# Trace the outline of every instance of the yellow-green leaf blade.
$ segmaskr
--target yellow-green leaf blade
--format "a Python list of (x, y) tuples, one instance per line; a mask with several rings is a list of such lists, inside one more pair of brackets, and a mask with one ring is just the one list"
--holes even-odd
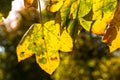
[(40, 55), (36, 55), (36, 60), (40, 67), (45, 71), (50, 74), (52, 74), (58, 66), (60, 61), (59, 56), (58, 49), (59, 51), (60, 45), (59, 43), (60, 39), (59, 41), (60, 35), (60, 25), (54, 22), (56, 21), (52, 20), (50, 21), (45, 23), (43, 27), (44, 29), (43, 34), (44, 32), (44, 43), (43, 43), (45, 46), (46, 50), (47, 51), (43, 52), (43, 54), (39, 56)]
[(40, 47), (39, 49), (37, 48), (36, 47), (41, 45), (43, 41), (41, 37), (42, 35), (41, 30), (42, 32), (42, 27), (41, 26), (43, 25), (39, 24), (35, 24), (30, 27), (30, 28), (23, 37), (22, 39), (18, 45), (16, 50), (17, 54), (18, 60), (19, 61), (23, 60), (31, 56), (37, 52), (41, 51)]
[(80, 0), (80, 2), (78, 14), (78, 18), (84, 17), (84, 16), (88, 14), (92, 7), (92, 0)]
[(70, 15), (72, 15), (72, 17), (74, 20), (77, 16), (78, 12), (79, 7), (78, 9), (80, 2), (80, 0), (76, 0), (78, 1), (73, 2), (70, 9)]
[(63, 1), (62, 0), (54, 4), (50, 7), (50, 11), (53, 12), (55, 12), (59, 10), (63, 4)]
[(99, 0), (93, 0), (93, 20), (97, 19), (101, 19), (102, 18), (104, 14), (111, 14), (115, 9), (117, 4), (117, 0), (101, 0), (103, 1)]
[[(98, 0), (93, 0), (93, 18), (92, 19), (97, 21), (93, 24), (92, 31), (92, 32), (96, 34), (100, 34), (103, 35), (107, 25), (108, 25), (113, 18), (114, 17), (114, 13), (116, 8), (117, 0), (102, 0), (104, 1)], [(99, 25), (101, 26), (98, 26)]]
[(74, 37), (76, 27), (77, 27), (75, 23), (76, 21), (75, 20), (71, 20), (68, 25), (67, 30), (69, 34), (73, 37)]
[(59, 41), (60, 35), (60, 26), (57, 22), (56, 24), (54, 20), (52, 20), (50, 21), (45, 23), (44, 26), (44, 34), (45, 40), (44, 38), (46, 45), (47, 51), (55, 51), (53, 50), (58, 51), (60, 46), (59, 43), (60, 39)]
[(72, 1), (70, 0), (65, 0), (64, 4), (63, 5), (60, 10), (61, 20), (62, 20), (61, 25), (64, 26), (66, 22), (69, 17), (69, 14)]
[(64, 30), (61, 35), (60, 40), (60, 50), (64, 52), (68, 52), (72, 51), (73, 47), (73, 41), (71, 37), (67, 31), (65, 30)]
[(52, 74), (58, 66), (60, 61), (59, 56), (59, 54), (57, 50), (56, 52), (52, 53), (54, 52), (50, 52), (44, 53), (44, 54), (40, 56), (36, 56), (36, 60), (40, 67), (47, 72), (47, 73)]
[[(49, 21), (44, 24), (36, 24), (32, 25), (25, 35), (23, 37), (21, 41), (18, 45), (17, 47), (17, 51), (18, 61), (24, 60), (25, 59), (33, 55), (34, 54), (35, 54), (37, 63), (38, 63), (41, 68), (47, 72), (47, 73), (52, 74), (54, 71), (58, 66), (60, 61), (59, 58), (58, 50), (64, 51), (65, 52), (72, 51), (73, 43), (72, 45), (72, 40), (69, 34), (65, 31), (64, 30), (61, 36), (60, 35), (60, 25), (53, 20), (52, 20), (50, 21)], [(66, 44), (66, 41), (69, 41), (69, 44)]]
[(82, 18), (80, 18), (80, 22), (84, 29), (88, 31), (90, 31), (90, 28), (92, 21), (88, 21)]

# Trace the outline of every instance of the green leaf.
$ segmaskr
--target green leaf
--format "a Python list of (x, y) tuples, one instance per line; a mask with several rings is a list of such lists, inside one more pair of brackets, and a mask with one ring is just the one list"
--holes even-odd
[(80, 2), (78, 14), (78, 18), (79, 18), (83, 17), (89, 13), (92, 7), (92, 0), (80, 0)]
[(75, 26), (75, 20), (71, 20), (68, 25), (67, 30), (69, 34), (73, 37), (74, 36), (75, 28), (78, 26)]
[(90, 31), (90, 28), (92, 21), (88, 21), (83, 18), (80, 18), (80, 22), (84, 29), (88, 31)]
[[(90, 16), (92, 16), (92, 19), (88, 20), (83, 18), (78, 18), (80, 19), (80, 23), (84, 29), (87, 29), (85, 30), (89, 31), (91, 26), (91, 22), (94, 20), (96, 20), (94, 24), (92, 26), (92, 32), (96, 34), (103, 35), (107, 25), (108, 25), (113, 18), (114, 17), (114, 13), (116, 8), (117, 0), (111, 0), (113, 1), (109, 0), (105, 1), (107, 0), (104, 0), (100, 1), (102, 0), (93, 0), (92, 3), (93, 3), (92, 6), (93, 4), (92, 9), (92, 13), (94, 13)], [(85, 8), (86, 9), (82, 11), (86, 11), (85, 15), (86, 14), (88, 13), (90, 9), (89, 7), (88, 9), (89, 9), (87, 12), (87, 10), (87, 8)], [(82, 13), (79, 12), (81, 15), (83, 12)], [(82, 2), (80, 5), (83, 4)]]
[(70, 8), (71, 4), (71, 0), (66, 0), (63, 5), (61, 9), (60, 10), (61, 20), (62, 20), (61, 24), (62, 26), (65, 25), (66, 22), (69, 16)]
[[(41, 24), (35, 24), (33, 25), (32, 25), (23, 37), (18, 45), (16, 50), (17, 52), (18, 61), (20, 62), (20, 61), (32, 56), (34, 54), (38, 54), (36, 53), (38, 50), (42, 51), (38, 48), (35, 48), (36, 46), (39, 47), (40, 46), (41, 47), (42, 46), (42, 48), (45, 48), (45, 46), (41, 44), (43, 44), (44, 41), (39, 37), (43, 35), (40, 31), (42, 31), (41, 25), (42, 26)], [(39, 36), (37, 35), (35, 34), (39, 34)], [(41, 27), (38, 27), (39, 26)], [(42, 50), (43, 52), (43, 49)]]
[[(59, 56), (58, 51), (61, 50), (65, 52), (67, 52), (72, 51), (73, 43), (72, 44), (72, 39), (67, 32), (62, 33), (61, 37), (60, 34), (60, 25), (53, 20), (52, 21), (46, 22), (44, 25), (40, 24), (36, 24), (32, 25), (25, 35), (23, 37), (21, 41), (18, 45), (17, 48), (17, 53), (19, 63), (20, 61), (25, 59), (33, 55), (34, 54), (35, 54), (37, 63), (38, 63), (41, 68), (47, 72), (47, 73), (52, 74), (57, 67), (58, 67), (60, 60), (59, 61)], [(68, 40), (70, 45), (64, 43)]]
[[(116, 10), (117, 0), (101, 0), (103, 1), (99, 0), (93, 0), (93, 20), (97, 20), (96, 21), (93, 26), (92, 28), (92, 32), (96, 34), (100, 34), (103, 35), (107, 25), (110, 23), (114, 16), (115, 8)], [(98, 26), (99, 25), (101, 26)]]
[(70, 15), (72, 15), (72, 17), (74, 20), (77, 16), (78, 12), (79, 7), (78, 9), (80, 2), (80, 0), (76, 0), (78, 1), (73, 2), (70, 10)]
[(117, 4), (117, 0), (93, 0), (93, 12), (94, 16), (93, 14), (93, 20), (98, 19), (100, 19), (104, 17), (104, 15), (109, 14), (110, 14), (115, 11), (116, 6)]

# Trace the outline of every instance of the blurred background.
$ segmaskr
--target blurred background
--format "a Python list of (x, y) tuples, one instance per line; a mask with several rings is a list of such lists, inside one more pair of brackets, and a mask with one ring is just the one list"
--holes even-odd
[[(66, 53), (60, 52), (60, 57), (61, 61), (59, 66), (56, 70), (52, 75), (50, 75), (43, 71), (38, 65), (35, 60), (35, 56), (33, 56), (19, 63), (18, 64), (16, 52), (16, 47), (23, 35), (27, 30), (33, 23), (37, 23), (39, 19), (39, 15), (37, 11), (33, 9), (25, 9), (18, 11), (14, 13), (14, 17), (10, 18), (9, 16), (11, 16), (10, 12), (11, 10), (11, 4), (12, 0), (0, 0), (0, 80), (119, 80), (120, 72), (120, 53), (119, 49), (114, 52), (111, 54), (109, 54), (109, 50), (108, 46), (100, 41), (101, 37), (97, 36), (96, 35), (91, 37), (90, 34), (83, 29), (80, 34), (80, 35), (76, 37), (76, 39), (74, 43), (74, 49), (72, 52), (68, 53)], [(46, 21), (53, 17), (55, 15), (49, 12), (45, 11), (43, 13), (44, 17), (45, 15), (44, 20)], [(13, 29), (11, 26), (14, 22), (15, 27)], [(2, 20), (3, 18), (3, 22)]]

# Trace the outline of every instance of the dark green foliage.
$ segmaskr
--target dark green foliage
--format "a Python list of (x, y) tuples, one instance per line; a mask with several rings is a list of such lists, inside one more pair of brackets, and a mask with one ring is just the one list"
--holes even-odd
[(13, 0), (0, 0), (0, 12), (5, 16), (7, 16), (9, 11), (10, 11), (11, 7), (11, 1)]

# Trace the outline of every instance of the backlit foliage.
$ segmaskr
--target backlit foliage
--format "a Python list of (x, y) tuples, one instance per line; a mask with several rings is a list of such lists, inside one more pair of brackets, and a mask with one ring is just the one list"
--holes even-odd
[[(56, 69), (60, 63), (59, 52), (71, 52), (76, 47), (72, 46), (78, 44), (74, 44), (78, 35), (80, 35), (80, 32), (84, 29), (89, 32), (102, 36), (102, 42), (108, 45), (111, 53), (120, 47), (119, 43), (120, 39), (120, 31), (119, 33), (120, 19), (120, 11), (119, 7), (120, 5), (120, 1), (118, 0), (49, 0), (45, 10), (41, 12), (40, 1), (38, 0), (23, 0), (24, 5), (22, 5), (22, 9), (18, 11), (17, 10), (13, 11), (14, 7), (16, 6), (12, 6), (12, 10), (11, 10), (10, 14), (12, 14), (12, 11), (15, 12), (14, 14), (18, 14), (19, 11), (22, 15), (26, 15), (27, 17), (32, 16), (37, 16), (30, 20), (25, 17), (17, 17), (12, 22), (12, 18), (9, 17), (9, 14), (7, 18), (3, 18), (3, 22), (5, 25), (7, 29), (8, 33), (13, 32), (20, 28), (20, 26), (16, 27), (17, 24), (21, 24), (18, 22), (22, 21), (22, 18), (25, 18), (25, 21), (31, 21), (37, 20), (38, 23), (30, 24), (31, 26), (25, 34), (18, 45), (16, 50), (18, 59), (19, 62), (28, 58), (34, 55), (35, 55), (36, 59), (36, 61), (43, 70), (50, 74), (52, 74)], [(48, 19), (44, 20), (45, 16), (43, 16), (45, 12), (49, 12), (53, 16)], [(14, 21), (16, 21), (19, 20), (13, 27), (12, 23)], [(2, 14), (0, 14), (0, 22), (2, 22)], [(35, 14), (31, 14), (32, 10)], [(30, 14), (28, 16), (25, 12), (29, 13), (27, 14)], [(30, 11), (31, 9), (31, 12), (26, 12), (29, 10)], [(15, 0), (12, 2), (16, 1), (18, 0)]]

